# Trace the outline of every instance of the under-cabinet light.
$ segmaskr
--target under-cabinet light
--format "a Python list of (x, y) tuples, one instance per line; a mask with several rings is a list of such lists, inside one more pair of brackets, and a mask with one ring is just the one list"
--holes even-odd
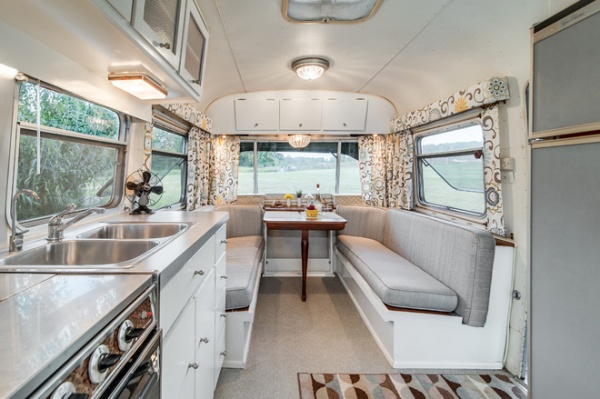
[(158, 99), (163, 99), (167, 97), (168, 91), (152, 78), (142, 73), (129, 73), (127, 74), (109, 74), (108, 79), (113, 85), (143, 100)]

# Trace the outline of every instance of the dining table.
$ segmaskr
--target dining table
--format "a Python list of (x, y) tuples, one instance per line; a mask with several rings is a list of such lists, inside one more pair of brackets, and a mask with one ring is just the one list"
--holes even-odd
[(266, 227), (265, 234), (267, 230), (297, 230), (301, 231), (301, 253), (302, 291), (301, 295), (302, 301), (306, 301), (306, 282), (308, 265), (309, 233), (312, 230), (319, 230), (332, 231), (345, 229), (346, 220), (334, 212), (320, 212), (317, 217), (308, 217), (304, 211), (266, 211), (263, 217), (263, 221)]

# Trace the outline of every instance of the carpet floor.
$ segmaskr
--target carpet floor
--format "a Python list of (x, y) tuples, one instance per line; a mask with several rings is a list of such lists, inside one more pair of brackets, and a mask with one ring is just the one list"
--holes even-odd
[(407, 374), (403, 373), (391, 374), (320, 374), (298, 373), (300, 399), (447, 399), (527, 399), (527, 392), (510, 377), (503, 373), (472, 374), (468, 375), (458, 374)]
[[(353, 374), (442, 373), (448, 370), (398, 370), (391, 367), (378, 347), (338, 278), (331, 277), (307, 279), (307, 302), (300, 300), (301, 279), (293, 277), (281, 278), (263, 277), (260, 284), (255, 320), (246, 369), (222, 369), (215, 393), (215, 399), (295, 399), (299, 398), (298, 373), (346, 373)], [(480, 371), (468, 370), (452, 370), (452, 373), (473, 374)]]

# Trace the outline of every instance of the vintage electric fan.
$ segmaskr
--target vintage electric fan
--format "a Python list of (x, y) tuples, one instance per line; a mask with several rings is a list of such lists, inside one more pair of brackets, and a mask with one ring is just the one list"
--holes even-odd
[[(161, 199), (163, 192), (163, 187), (162, 180), (154, 173), (140, 169), (128, 176), (126, 184), (126, 196), (132, 205), (130, 214), (149, 214), (154, 212), (148, 207), (154, 205)], [(151, 194), (156, 194), (152, 197), (150, 197)]]

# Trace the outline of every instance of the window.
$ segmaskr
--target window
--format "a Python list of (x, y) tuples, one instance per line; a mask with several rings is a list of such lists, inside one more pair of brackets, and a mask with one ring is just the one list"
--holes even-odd
[[(69, 203), (74, 203), (77, 209), (92, 207), (115, 207), (119, 202), (122, 194), (125, 139), (122, 124), (123, 116), (112, 110), (83, 100), (44, 84), (25, 83), (20, 83), (17, 118), (17, 130), (18, 152), (16, 162), (15, 185), (17, 190), (30, 189), (39, 194), (40, 200), (36, 201), (27, 196), (21, 197), (17, 204), (17, 220), (30, 225), (42, 223), (42, 219), (66, 209)], [(38, 153), (37, 122), (39, 109), (39, 151)]]
[(357, 142), (349, 142), (333, 141), (331, 142), (312, 142), (306, 147), (299, 150), (293, 148), (286, 142), (242, 142), (240, 150), (239, 179), (238, 194), (293, 193), (301, 189), (304, 193), (314, 193), (318, 182), (321, 193), (327, 193), (360, 194), (360, 187)]
[(379, 8), (383, 0), (283, 0), (282, 7), (284, 17), (288, 20), (296, 22), (320, 22), (324, 23), (339, 22), (359, 22), (367, 19), (373, 16)]
[(481, 125), (472, 123), (467, 125), (456, 125), (450, 128), (428, 132), (418, 136), (416, 141), (417, 149), (417, 199), (420, 205), (480, 217), (484, 215), (486, 211), (484, 188), (483, 153), (483, 133)]
[(163, 188), (163, 193), (159, 200), (153, 205), (153, 209), (157, 209), (166, 207), (185, 202), (185, 192), (187, 173), (187, 141), (181, 130), (177, 133), (174, 126), (167, 127), (156, 123), (152, 132), (152, 172), (156, 174), (162, 180)]

